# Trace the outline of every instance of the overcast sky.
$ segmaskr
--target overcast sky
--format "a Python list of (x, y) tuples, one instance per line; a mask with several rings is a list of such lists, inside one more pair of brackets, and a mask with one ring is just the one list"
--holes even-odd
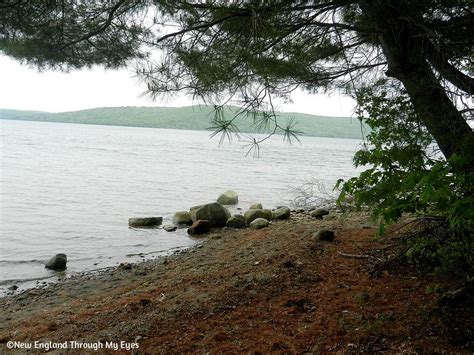
[[(145, 89), (144, 85), (138, 83), (131, 70), (127, 69), (108, 71), (98, 68), (65, 73), (48, 71), (40, 73), (36, 70), (20, 64), (0, 54), (0, 108), (27, 110), (36, 110), (54, 112), (72, 111), (97, 107), (130, 106), (185, 106), (195, 104), (190, 98), (182, 97), (164, 101), (152, 101), (148, 98), (141, 96)], [(326, 95), (309, 95), (298, 91), (292, 98), (293, 104), (284, 104), (279, 107), (279, 111), (308, 113), (318, 115), (341, 116), (351, 116), (353, 112), (354, 102), (349, 98), (336, 95), (330, 97)]]

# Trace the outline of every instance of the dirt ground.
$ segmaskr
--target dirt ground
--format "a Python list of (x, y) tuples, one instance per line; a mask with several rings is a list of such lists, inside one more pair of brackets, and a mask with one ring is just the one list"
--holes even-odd
[[(406, 265), (372, 274), (374, 262), (389, 257), (396, 247), (391, 240), (375, 239), (375, 227), (365, 215), (337, 216), (330, 220), (316, 220), (302, 214), (293, 214), (289, 221), (277, 221), (262, 230), (215, 230), (196, 247), (159, 260), (123, 266), (96, 274), (79, 276), (42, 289), (33, 289), (17, 295), (0, 299), (0, 353), (15, 352), (7, 349), (9, 341), (27, 342), (59, 342), (99, 343), (124, 341), (133, 345), (132, 352), (153, 354), (200, 353), (223, 354), (243, 353), (260, 354), (274, 353), (393, 352), (417, 352), (422, 353), (445, 352), (471, 353), (474, 349), (464, 342), (457, 341), (456, 334), (463, 331), (453, 318), (447, 322), (439, 307), (437, 288), (449, 286), (449, 282), (428, 274), (421, 274)], [(313, 234), (321, 228), (333, 229), (337, 235), (334, 242), (314, 241)], [(464, 322), (472, 322), (472, 312), (463, 313)], [(68, 347), (73, 354), (94, 351)], [(116, 352), (112, 349), (100, 348), (98, 352)], [(125, 347), (117, 352), (129, 352)]]

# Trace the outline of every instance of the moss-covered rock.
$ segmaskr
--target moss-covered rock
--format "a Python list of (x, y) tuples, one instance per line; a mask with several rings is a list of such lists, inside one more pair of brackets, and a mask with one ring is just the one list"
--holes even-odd
[(258, 218), (263, 218), (267, 220), (271, 220), (273, 218), (272, 211), (264, 209), (251, 209), (247, 211), (244, 214), (245, 223), (248, 225), (254, 220)]
[(223, 205), (234, 205), (238, 204), (238, 197), (237, 193), (231, 190), (228, 190), (222, 194), (218, 197), (217, 202), (218, 202)]

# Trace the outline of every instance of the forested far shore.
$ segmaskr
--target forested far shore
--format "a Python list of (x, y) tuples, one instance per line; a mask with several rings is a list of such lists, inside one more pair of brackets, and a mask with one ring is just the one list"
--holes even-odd
[[(105, 125), (140, 127), (197, 130), (213, 130), (214, 106), (197, 105), (184, 107), (107, 107), (67, 112), (54, 113), (38, 111), (29, 111), (5, 109), (0, 109), (0, 119), (35, 121)], [(304, 136), (308, 136), (361, 139), (364, 129), (357, 119), (348, 117), (336, 117), (320, 116), (298, 113), (289, 113), (277, 112), (277, 118), (282, 127), (286, 126), (289, 121), (294, 120), (295, 124), (294, 128)], [(235, 122), (241, 133), (265, 133), (272, 129), (272, 125), (265, 131), (257, 128), (252, 117), (245, 117), (239, 116)], [(236, 114), (237, 108), (229, 106), (223, 110), (225, 119), (229, 120)]]

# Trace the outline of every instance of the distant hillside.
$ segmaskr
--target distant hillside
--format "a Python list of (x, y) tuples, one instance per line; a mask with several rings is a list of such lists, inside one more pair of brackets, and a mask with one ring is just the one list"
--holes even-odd
[[(0, 119), (38, 121), (106, 125), (125, 126), (197, 130), (208, 130), (213, 126), (212, 121), (214, 110), (212, 106), (198, 105), (178, 108), (166, 107), (109, 107), (59, 113), (51, 113), (36, 111), (27, 111), (0, 109)], [(310, 136), (347, 138), (361, 138), (360, 124), (357, 120), (346, 117), (328, 117), (297, 113), (278, 113), (278, 120), (284, 126), (288, 119), (294, 118), (296, 122), (294, 129), (303, 132), (303, 135)], [(235, 122), (241, 132), (252, 133), (257, 132), (251, 118), (240, 118)], [(236, 107), (228, 107), (224, 110), (226, 118), (231, 118), (236, 111)]]
[(29, 117), (37, 117), (40, 115), (49, 114), (48, 112), (38, 111), (17, 110), (9, 109), (0, 109), (0, 119), (5, 119), (20, 120), (25, 119)]

